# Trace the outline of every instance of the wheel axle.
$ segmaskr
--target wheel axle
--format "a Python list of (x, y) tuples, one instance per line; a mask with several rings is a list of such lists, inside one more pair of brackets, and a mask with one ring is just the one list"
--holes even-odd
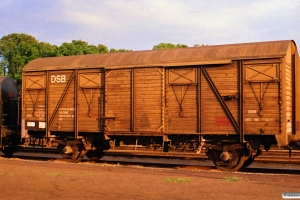
[(232, 159), (232, 154), (227, 151), (224, 151), (226, 152), (222, 152), (220, 155), (220, 159), (223, 161), (226, 161)]
[(63, 149), (63, 153), (65, 154), (69, 154), (73, 152), (73, 150), (71, 146), (65, 146)]

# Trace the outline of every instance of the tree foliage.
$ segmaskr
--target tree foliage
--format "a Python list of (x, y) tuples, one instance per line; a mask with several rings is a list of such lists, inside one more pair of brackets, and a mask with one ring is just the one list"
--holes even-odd
[(105, 45), (99, 44), (97, 46), (93, 45), (89, 45), (87, 42), (80, 40), (74, 40), (70, 43), (65, 42), (60, 46), (52, 45), (48, 43), (44, 42), (40, 42), (32, 36), (23, 33), (19, 34), (18, 33), (14, 33), (2, 37), (0, 40), (0, 75), (7, 75), (17, 80), (21, 79), (21, 75), (22, 69), (28, 62), (37, 58), (46, 57), (62, 56), (79, 55), (88, 54), (109, 53), (108, 49)]
[(164, 43), (160, 43), (156, 45), (154, 45), (152, 50), (158, 50), (165, 49), (180, 48), (184, 48), (188, 47), (188, 46), (184, 44), (180, 44)]
[(195, 44), (194, 47), (196, 47), (207, 46), (209, 45), (203, 45), (205, 44), (199, 45), (201, 44)]
[(40, 42), (38, 46), (39, 47), (39, 51), (40, 55), (39, 57), (52, 57), (57, 56), (58, 46), (54, 45), (44, 42)]
[(70, 43), (64, 42), (66, 43), (62, 43), (62, 45), (58, 47), (58, 56), (65, 56), (76, 55), (93, 54), (104, 53), (108, 53), (108, 48), (104, 45), (98, 44), (98, 46), (93, 45), (89, 45), (87, 42), (80, 40), (72, 40), (72, 42)]
[(7, 72), (7, 75), (15, 79), (21, 79), (21, 71), (23, 66), (24, 66), (30, 61), (36, 58), (40, 57), (39, 48), (39, 42), (33, 37), (29, 35), (23, 33), (19, 34), (14, 33), (9, 35), (8, 35), (1, 38), (0, 43), (0, 52), (1, 60), (0, 65), (1, 63), (2, 72)]
[(111, 48), (109, 52), (111, 53), (118, 52), (126, 52), (131, 51), (133, 50), (122, 49), (118, 49), (112, 48), (112, 50)]

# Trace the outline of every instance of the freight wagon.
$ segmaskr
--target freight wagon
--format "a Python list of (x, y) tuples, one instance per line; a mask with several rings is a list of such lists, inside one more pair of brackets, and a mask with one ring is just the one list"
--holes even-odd
[(16, 81), (9, 77), (4, 76), (0, 76), (0, 148), (4, 154), (8, 155), (12, 155), (17, 149), (18, 145), (20, 141), (20, 94), (19, 96), (20, 88), (20, 84), (16, 82)]
[(64, 158), (72, 162), (78, 162), (85, 155), (91, 158), (100, 158), (108, 148), (132, 151), (155, 151), (164, 153), (177, 151), (198, 153), (205, 150), (208, 156), (219, 169), (233, 171), (249, 165), (259, 153), (262, 144), (267, 151), (274, 143), (280, 147), (300, 143), (300, 126), (299, 111), (300, 102), (299, 93), (299, 56), (294, 40), (222, 45), (151, 51), (142, 51), (44, 58), (33, 60), (23, 68), (22, 83), (22, 106), (21, 135), (27, 145), (38, 138), (46, 139), (49, 147), (56, 144)]

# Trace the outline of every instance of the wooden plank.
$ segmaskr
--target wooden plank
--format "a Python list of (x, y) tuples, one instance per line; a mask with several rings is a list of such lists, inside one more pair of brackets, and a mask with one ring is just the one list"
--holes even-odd
[[(202, 77), (201, 87), (202, 95), (202, 132), (205, 133), (233, 134), (235, 134), (235, 131), (232, 125), (212, 90), (207, 81), (205, 77)], [(218, 69), (211, 67), (206, 67), (206, 70), (214, 84), (221, 96), (234, 96), (238, 93), (237, 74), (237, 67), (236, 63), (231, 63), (233, 64), (218, 67)], [(236, 98), (225, 102), (230, 112), (237, 122), (238, 118), (238, 102)]]
[(106, 110), (105, 115), (115, 117), (114, 119), (106, 119), (107, 126), (108, 131), (130, 131), (131, 117), (130, 119), (131, 107), (131, 69), (123, 69), (121, 70), (113, 70), (106, 74), (106, 86), (105, 92)]
[(161, 117), (162, 111), (162, 95), (163, 97), (162, 90), (162, 74), (155, 68), (147, 68), (143, 69), (134, 69), (134, 99), (135, 123), (134, 121), (135, 127), (135, 131), (157, 131), (162, 125), (162, 121)]
[[(197, 132), (198, 127), (197, 122), (198, 122), (197, 107), (197, 99), (198, 101), (197, 92), (197, 85), (174, 85), (166, 84), (166, 113), (167, 129), (169, 133), (193, 133)], [(180, 108), (180, 103), (182, 103), (182, 111)], [(168, 77), (169, 73), (165, 73), (167, 74), (167, 80), (169, 79)]]

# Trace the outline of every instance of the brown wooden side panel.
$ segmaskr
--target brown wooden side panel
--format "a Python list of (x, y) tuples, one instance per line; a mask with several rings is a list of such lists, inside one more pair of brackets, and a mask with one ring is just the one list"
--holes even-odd
[(120, 70), (116, 70), (106, 71), (106, 81), (105, 79), (106, 84), (105, 88), (106, 94), (105, 98), (106, 102), (106, 108), (105, 106), (106, 114), (106, 127), (107, 131), (131, 131), (131, 115), (132, 111), (131, 102), (132, 97), (131, 88), (131, 79), (132, 73), (131, 69), (124, 69)]
[(44, 121), (45, 123), (45, 90), (39, 89), (41, 90), (25, 90), (23, 96), (23, 107), (24, 105), (23, 112), (23, 118), (27, 120), (33, 120)]
[(163, 69), (155, 68), (145, 68), (141, 69), (134, 69), (134, 131), (161, 131), (162, 125), (162, 100), (163, 96), (162, 92)]
[[(48, 93), (50, 98), (48, 100), (48, 112), (49, 110), (48, 117), (49, 131), (62, 131), (73, 132), (75, 129), (74, 125), (75, 121), (75, 105), (74, 101), (75, 97), (74, 88), (75, 81), (74, 77), (75, 75), (73, 71), (56, 71), (54, 72), (49, 72), (48, 89)], [(72, 78), (72, 74), (74, 75)]]
[(33, 129), (45, 129), (46, 113), (46, 98), (45, 100), (46, 92), (46, 74), (44, 73), (38, 73), (30, 74), (32, 73), (28, 73), (23, 75), (23, 86), (22, 101), (23, 105), (22, 114), (22, 119), (26, 121), (25, 126), (26, 128)]
[(198, 98), (197, 86), (198, 82), (197, 77), (197, 68), (178, 68), (174, 69), (170, 69), (166, 70), (166, 125), (168, 133), (198, 133), (198, 108), (197, 104)]
[[(213, 91), (212, 87), (209, 83), (206, 77), (202, 74), (201, 80), (202, 104), (202, 133), (221, 134), (235, 134), (236, 132), (233, 126), (221, 105), (216, 95)], [(215, 67), (205, 67), (209, 76), (228, 108), (231, 114), (238, 123), (238, 110), (239, 112), (237, 94), (238, 96), (238, 74), (237, 67), (236, 63), (228, 65)]]
[(207, 70), (218, 91), (223, 98), (226, 104), (235, 119), (237, 123), (239, 119), (238, 113), (239, 113), (238, 101), (239, 95), (239, 85), (238, 87), (239, 74), (238, 69), (237, 62), (233, 62), (232, 64), (219, 67), (215, 68), (208, 68)]
[(280, 115), (279, 100), (278, 83), (254, 83), (250, 84), (244, 84), (244, 119), (245, 134), (280, 134)]
[[(280, 134), (281, 130), (281, 112), (280, 108), (281, 94), (282, 92), (279, 87), (280, 83), (279, 68), (280, 64), (276, 63), (264, 64), (244, 65), (245, 71), (244, 94), (244, 128), (245, 134)], [(248, 72), (251, 72), (250, 76)]]
[(104, 116), (104, 73), (99, 68), (94, 70), (82, 70), (78, 72), (78, 98), (77, 102), (78, 106), (78, 132), (98, 132), (103, 131), (103, 122), (101, 118)]

